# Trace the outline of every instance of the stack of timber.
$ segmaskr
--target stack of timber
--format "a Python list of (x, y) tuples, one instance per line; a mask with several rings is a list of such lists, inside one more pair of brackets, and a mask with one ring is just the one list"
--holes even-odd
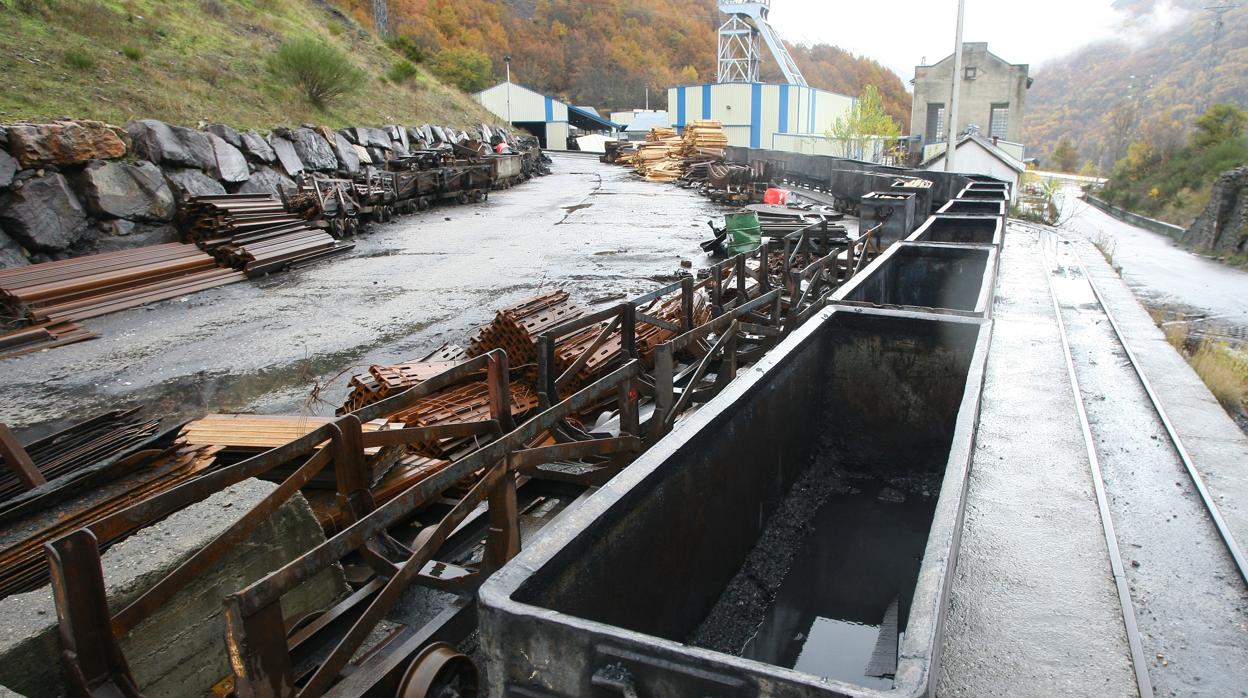
[(721, 122), (712, 120), (695, 120), (685, 127), (680, 155), (687, 160), (702, 158), (706, 161), (723, 159), (728, 141)]
[[(146, 420), (138, 417), (138, 407), (123, 411), (112, 411), (69, 427), (59, 432), (20, 447), (38, 474), (36, 479), (55, 485), (58, 480), (90, 466), (131, 450), (147, 442), (158, 432), (159, 420)], [(22, 465), (10, 462), (10, 458), (22, 458), (19, 453), (0, 453), (0, 501), (5, 501), (32, 487), (23, 483), (17, 474)]]
[(691, 168), (698, 168), (701, 180), (706, 178), (703, 168), (709, 163), (722, 160), (728, 141), (720, 122), (709, 120), (695, 120), (685, 127), (683, 137), (670, 128), (656, 128), (651, 130), (646, 141), (638, 145), (637, 152), (627, 159), (638, 173), (650, 181), (675, 181), (685, 176)]
[(344, 253), (353, 248), (354, 244), (339, 244), (332, 236), (308, 222), (301, 214), (291, 213), (283, 202), (265, 194), (235, 194), (192, 197), (182, 208), (181, 215), (187, 236), (225, 265), (245, 271), (250, 277), (286, 268), (301, 266), (328, 257)]
[(31, 321), (38, 323), (58, 323), (89, 318), (234, 282), (245, 278), (244, 274), (220, 268), (214, 259), (190, 244), (170, 243), (166, 244), (0, 270), (0, 299)]
[(683, 141), (673, 128), (653, 128), (649, 133), (646, 141), (638, 144), (636, 152), (629, 159), (636, 172), (650, 181), (674, 181), (680, 177), (683, 172), (682, 162), (679, 152), (683, 145)]

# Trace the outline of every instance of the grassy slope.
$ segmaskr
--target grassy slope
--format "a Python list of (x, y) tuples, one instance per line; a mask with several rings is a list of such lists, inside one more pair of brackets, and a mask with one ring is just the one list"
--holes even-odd
[[(119, 124), (136, 118), (155, 118), (191, 126), (201, 121), (257, 128), (312, 122), (335, 126), (429, 122), (462, 127), (494, 119), (467, 95), (443, 85), (422, 69), (416, 78), (398, 87), (382, 78), (398, 56), (369, 32), (322, 0), (0, 0), (0, 122), (67, 116), (99, 119)], [(317, 36), (342, 48), (369, 76), (357, 92), (323, 110), (315, 108), (266, 71), (266, 58), (286, 37)], [(138, 61), (123, 56), (123, 50), (142, 52)]]

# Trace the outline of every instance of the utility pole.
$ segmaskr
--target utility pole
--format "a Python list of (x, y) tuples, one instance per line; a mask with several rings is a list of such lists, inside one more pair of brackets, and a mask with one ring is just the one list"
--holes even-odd
[(1239, 6), (1235, 4), (1226, 4), (1205, 7), (1204, 10), (1214, 14), (1213, 25), (1213, 33), (1210, 44), (1210, 52), (1206, 75), (1206, 88), (1204, 92), (1206, 99), (1206, 109), (1213, 104), (1214, 83), (1213, 76), (1218, 60), (1217, 46), (1221, 31), (1225, 23), (1222, 16)]
[(507, 118), (510, 127), (512, 125), (511, 105), (510, 97), (511, 91), (510, 66), (511, 58), (510, 54), (503, 57), (506, 68), (506, 96)]
[(945, 155), (945, 171), (953, 173), (957, 134), (959, 98), (962, 76), (962, 59), (963, 27), (965, 0), (958, 0), (953, 70), (952, 89), (947, 124), (947, 149)]

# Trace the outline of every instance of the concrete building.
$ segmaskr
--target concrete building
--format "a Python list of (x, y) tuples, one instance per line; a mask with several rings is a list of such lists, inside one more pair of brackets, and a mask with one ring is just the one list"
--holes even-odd
[(569, 135), (582, 135), (586, 133), (604, 133), (609, 135), (620, 129), (619, 125), (595, 113), (514, 83), (503, 82), (475, 94), (474, 98), (497, 117), (537, 137), (542, 147), (560, 150), (566, 149)]
[[(958, 109), (958, 122), (955, 133), (961, 134), (971, 125), (977, 126), (983, 135), (1016, 142), (1020, 140), (1026, 94), (1033, 81), (1028, 75), (1028, 64), (1011, 64), (989, 52), (985, 42), (964, 42), (962, 56), (963, 70)], [(947, 115), (952, 89), (954, 56), (950, 55), (934, 65), (916, 66), (911, 126), (912, 134), (921, 136), (926, 144), (947, 139)]]
[(668, 113), (674, 115), (673, 125), (679, 130), (692, 121), (708, 118), (722, 122), (730, 145), (796, 152), (820, 152), (827, 142), (823, 136), (836, 118), (848, 112), (855, 98), (800, 85), (751, 83), (717, 83), (674, 87), (668, 89)]
[[(990, 176), (1011, 183), (1011, 196), (1016, 198), (1021, 178), (1026, 169), (1024, 162), (1009, 151), (1019, 144), (1007, 144), (1003, 141), (994, 142), (977, 134), (972, 133), (961, 136), (956, 145), (955, 168), (957, 172)], [(936, 154), (927, 159), (920, 165), (920, 169), (939, 171), (945, 171), (945, 147), (936, 144), (930, 147), (934, 149)]]

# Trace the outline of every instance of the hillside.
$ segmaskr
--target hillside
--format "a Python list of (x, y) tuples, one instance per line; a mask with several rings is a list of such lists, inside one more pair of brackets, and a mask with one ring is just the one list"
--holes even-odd
[(1248, 106), (1248, 3), (1225, 15), (1225, 24), (1218, 42), (1220, 59), (1212, 80), (1208, 79), (1209, 47), (1213, 32), (1210, 15), (1197, 9), (1177, 25), (1157, 35), (1145, 37), (1136, 45), (1114, 41), (1088, 46), (1064, 58), (1043, 64), (1032, 72), (1036, 80), (1029, 93), (1023, 138), (1031, 153), (1045, 159), (1062, 136), (1073, 139), (1081, 162), (1090, 161), (1107, 175), (1117, 161), (1126, 156), (1129, 144), (1144, 137), (1173, 144), (1182, 142), (1191, 129), (1196, 116), (1213, 103), (1226, 102)]
[[(413, 37), (429, 55), (446, 48), (476, 49), (489, 57), (494, 78), (502, 79), (504, 56), (511, 55), (513, 81), (601, 109), (628, 109), (643, 106), (648, 87), (652, 106), (662, 104), (669, 86), (714, 80), (716, 65), (716, 29), (725, 20), (714, 0), (605, 0), (590, 3), (564, 0), (388, 0), (390, 21), (394, 33)], [(793, 47), (794, 56), (811, 86), (857, 96), (868, 83), (877, 85), (891, 115), (908, 130), (910, 98), (901, 79), (878, 63), (831, 46)], [(343, 3), (360, 22), (370, 22), (373, 0), (347, 0)], [(780, 73), (769, 58), (763, 76), (774, 80)]]
[[(68, 115), (120, 123), (137, 118), (154, 118), (181, 124), (212, 121), (257, 128), (312, 122), (336, 126), (367, 124), (433, 122), (462, 127), (493, 118), (460, 91), (444, 86), (421, 68), (397, 85), (385, 76), (400, 57), (344, 13), (324, 1), (292, 0), (0, 0), (0, 122)], [(266, 70), (268, 58), (283, 40), (296, 37), (319, 38), (340, 48), (366, 76), (355, 93), (319, 110)]]

